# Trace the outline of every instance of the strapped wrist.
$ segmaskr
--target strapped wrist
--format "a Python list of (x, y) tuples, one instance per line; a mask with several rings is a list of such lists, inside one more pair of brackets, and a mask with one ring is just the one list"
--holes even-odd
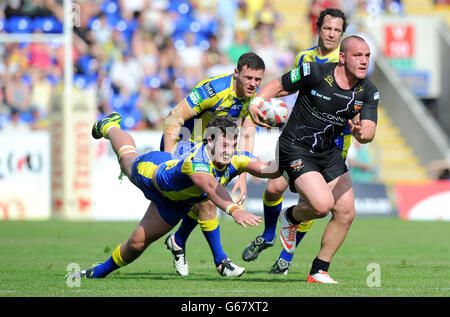
[(225, 211), (228, 215), (232, 216), (232, 214), (237, 210), (242, 208), (238, 205), (234, 203), (231, 204), (227, 206)]

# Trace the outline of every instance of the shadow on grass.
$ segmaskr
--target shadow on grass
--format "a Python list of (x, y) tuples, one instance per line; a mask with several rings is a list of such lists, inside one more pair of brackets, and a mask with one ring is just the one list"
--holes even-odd
[[(223, 277), (219, 276), (213, 277), (208, 274), (191, 273), (189, 276), (182, 277), (174, 273), (158, 273), (148, 272), (111, 274), (106, 278), (111, 279), (128, 280), (137, 279), (161, 280), (187, 282), (190, 281), (227, 282), (241, 282), (246, 281), (263, 283), (272, 282), (283, 283), (302, 282), (306, 282), (306, 278), (300, 278), (296, 276), (270, 275), (264, 271), (253, 271), (244, 273), (241, 277)], [(268, 277), (257, 276), (264, 273)]]

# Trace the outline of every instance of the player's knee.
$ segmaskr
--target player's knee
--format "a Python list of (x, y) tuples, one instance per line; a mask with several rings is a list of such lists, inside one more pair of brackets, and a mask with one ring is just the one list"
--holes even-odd
[(270, 180), (268, 181), (265, 189), (264, 198), (268, 201), (276, 201), (282, 198), (282, 196), (287, 187), (282, 184), (276, 179), (274, 180)]
[(146, 249), (147, 245), (146, 241), (143, 239), (135, 238), (131, 238), (127, 241), (127, 245), (128, 251), (136, 255), (140, 255)]
[(202, 203), (199, 209), (199, 218), (204, 219), (210, 220), (215, 218), (217, 214), (217, 208), (213, 203), (207, 202), (206, 203)]
[(327, 216), (333, 208), (333, 202), (332, 200), (322, 199), (324, 200), (319, 200), (312, 205), (314, 212), (318, 218), (323, 218)]
[(337, 205), (333, 210), (333, 215), (336, 221), (338, 221), (341, 225), (349, 227), (352, 223), (355, 217), (356, 212), (355, 209), (354, 204), (346, 204), (344, 205)]

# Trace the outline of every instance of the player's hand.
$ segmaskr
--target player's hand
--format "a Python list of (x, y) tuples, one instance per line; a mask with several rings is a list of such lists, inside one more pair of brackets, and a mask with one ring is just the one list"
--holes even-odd
[(351, 132), (357, 140), (358, 139), (361, 137), (361, 124), (359, 120), (356, 121), (348, 120), (349, 127)]
[(259, 97), (255, 97), (252, 101), (249, 107), (249, 113), (253, 122), (257, 125), (262, 126), (260, 127), (272, 128), (270, 125), (265, 122), (267, 118), (262, 112), (260, 109), (263, 105), (263, 98)]
[(247, 228), (247, 225), (254, 226), (260, 225), (258, 224), (262, 222), (262, 218), (251, 213), (245, 211), (241, 209), (237, 209), (239, 210), (235, 210), (232, 214), (232, 216), (237, 224), (240, 224), (242, 227)]
[(240, 194), (236, 202), (238, 205), (242, 205), (244, 202), (246, 197), (247, 189), (246, 183), (246, 179), (244, 178), (239, 177), (232, 189), (232, 193), (234, 194), (238, 189), (240, 193)]

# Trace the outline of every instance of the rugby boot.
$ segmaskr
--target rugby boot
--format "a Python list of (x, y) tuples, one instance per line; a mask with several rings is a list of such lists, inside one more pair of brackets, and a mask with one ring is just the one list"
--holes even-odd
[(266, 239), (261, 236), (257, 236), (244, 250), (242, 256), (243, 260), (249, 262), (247, 261), (252, 261), (256, 259), (262, 251), (266, 250), (265, 249), (273, 246), (275, 241), (275, 237), (271, 242), (267, 242)]
[(189, 274), (188, 264), (186, 258), (185, 249), (180, 247), (176, 242), (175, 239), (175, 234), (173, 233), (166, 238), (165, 243), (167, 247), (172, 253), (174, 257), (173, 262), (175, 268), (177, 272), (180, 276), (188, 276)]
[(121, 119), (121, 115), (120, 114), (116, 112), (112, 112), (112, 113), (106, 116), (102, 119), (95, 122), (92, 128), (92, 132), (91, 133), (93, 138), (98, 139), (105, 137), (106, 129), (110, 126), (120, 126)]
[(245, 272), (245, 268), (237, 266), (228, 258), (224, 259), (222, 259), (222, 261), (217, 267), (217, 269), (220, 275), (229, 277), (232, 276), (240, 276)]

